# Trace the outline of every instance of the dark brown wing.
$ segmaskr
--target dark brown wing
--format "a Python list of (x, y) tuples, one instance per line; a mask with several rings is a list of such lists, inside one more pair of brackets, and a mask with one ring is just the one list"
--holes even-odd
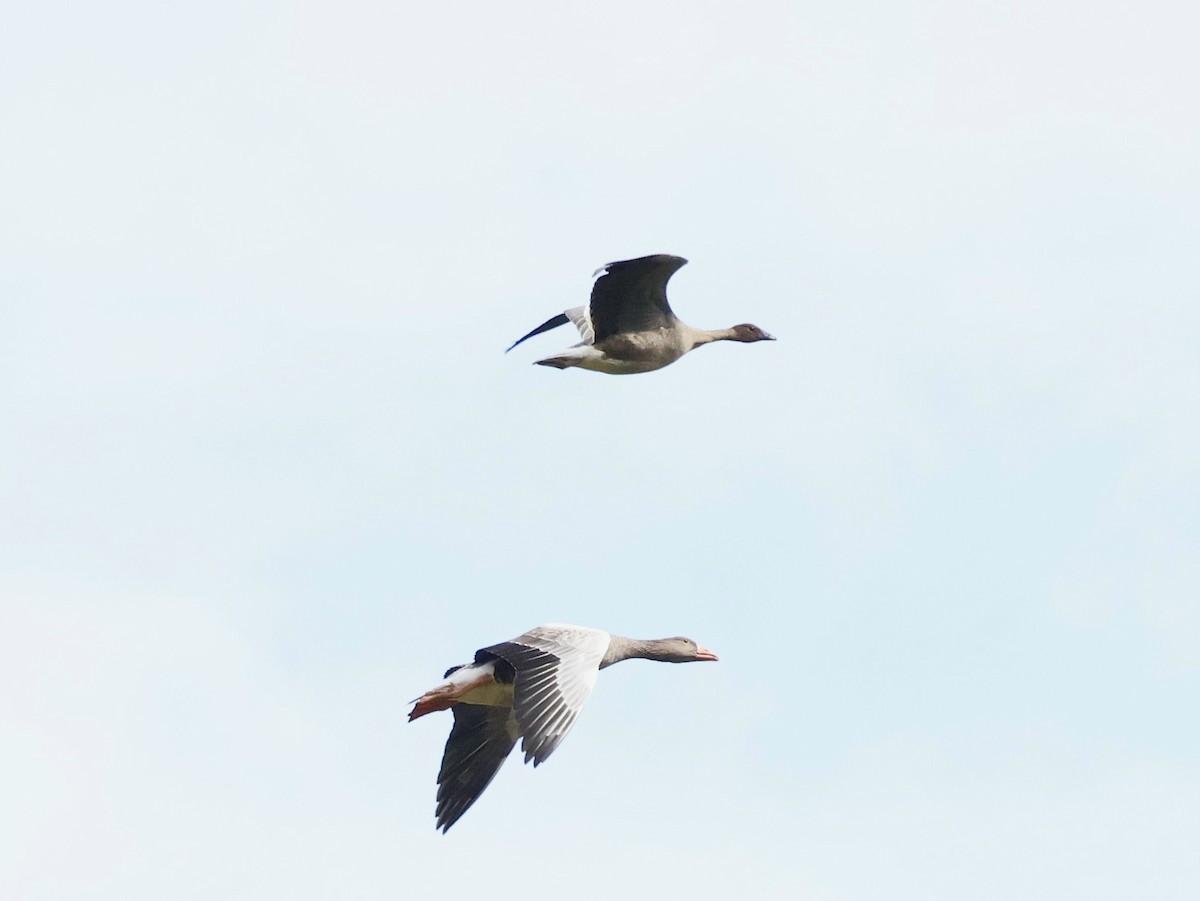
[(666, 285), (671, 276), (687, 262), (684, 258), (662, 254), (610, 263), (603, 267), (603, 274), (594, 283), (589, 305), (589, 310), (597, 344), (613, 334), (644, 331), (672, 326), (676, 320), (667, 300)]
[(564, 313), (555, 316), (545, 322), (516, 341), (506, 349), (505, 354), (517, 346), (526, 340), (537, 335), (558, 327), (568, 322), (568, 316)]
[(465, 704), (453, 706), (454, 725), (446, 745), (438, 778), (437, 809), (437, 828), (447, 831), (476, 801), (496, 774), (516, 743), (519, 731), (512, 708)]

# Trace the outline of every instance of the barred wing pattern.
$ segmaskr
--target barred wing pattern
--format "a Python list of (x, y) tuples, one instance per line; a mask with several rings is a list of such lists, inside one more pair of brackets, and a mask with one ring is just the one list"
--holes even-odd
[(580, 334), (583, 344), (593, 344), (595, 340), (595, 333), (588, 307), (582, 306), (567, 310), (564, 314), (576, 327)]
[(535, 768), (553, 752), (569, 732), (595, 684), (601, 662), (609, 646), (611, 636), (602, 630), (571, 626), (549, 625), (534, 629), (515, 639), (486, 648), (483, 652), (495, 655), (511, 664), (516, 671), (513, 709), (521, 736), (525, 762), (533, 760)]

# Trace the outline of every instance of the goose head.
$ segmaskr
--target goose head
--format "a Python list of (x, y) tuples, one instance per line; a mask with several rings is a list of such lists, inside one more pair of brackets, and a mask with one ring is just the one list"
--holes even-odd
[(728, 340), (738, 341), (744, 343), (751, 343), (761, 341), (771, 341), (776, 340), (773, 336), (767, 333), (758, 326), (748, 323), (744, 323), (732, 327), (729, 331), (729, 335)]
[(684, 637), (674, 637), (659, 640), (655, 643), (656, 659), (666, 662), (678, 663), (700, 661), (715, 661), (719, 659), (715, 653), (699, 645), (694, 640)]

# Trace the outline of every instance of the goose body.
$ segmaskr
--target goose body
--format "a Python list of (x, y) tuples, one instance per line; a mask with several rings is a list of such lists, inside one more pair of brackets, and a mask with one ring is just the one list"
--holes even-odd
[(481, 795), (519, 739), (527, 762), (532, 760), (535, 767), (550, 756), (570, 730), (594, 686), (599, 670), (626, 659), (639, 658), (669, 662), (716, 661), (716, 655), (684, 637), (641, 641), (587, 627), (551, 623), (531, 630), (518, 637), (477, 651), (472, 663), (450, 668), (444, 681), (415, 700), (409, 721), (435, 711), (450, 709), (455, 717), (438, 776), (437, 828), (447, 831)]
[(669, 365), (696, 347), (715, 341), (730, 340), (745, 343), (775, 339), (759, 328), (749, 323), (718, 330), (697, 329), (684, 323), (671, 311), (666, 294), (666, 285), (672, 275), (687, 262), (683, 257), (660, 254), (610, 263), (600, 269), (587, 306), (570, 309), (550, 319), (512, 344), (509, 351), (529, 338), (569, 322), (575, 325), (581, 336), (581, 342), (557, 354), (537, 360), (537, 364), (562, 369), (575, 367), (612, 374), (630, 374), (652, 371)]

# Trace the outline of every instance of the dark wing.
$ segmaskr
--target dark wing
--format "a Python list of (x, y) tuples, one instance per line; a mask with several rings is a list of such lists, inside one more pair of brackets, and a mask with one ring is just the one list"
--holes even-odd
[(573, 726), (595, 683), (600, 663), (609, 645), (610, 637), (607, 632), (582, 627), (542, 626), (515, 639), (483, 650), (512, 664), (516, 672), (513, 709), (520, 731), (526, 763), (533, 759), (535, 767), (545, 760), (558, 746)]
[(466, 704), (458, 704), (453, 707), (454, 725), (446, 745), (438, 778), (437, 809), (437, 827), (445, 832), (463, 815), (485, 790), (515, 745), (518, 735), (517, 721), (511, 708)]
[(565, 324), (568, 322), (568, 317), (564, 312), (550, 319), (513, 343), (505, 352), (507, 353), (524, 341), (532, 337)]
[(589, 310), (597, 343), (617, 333), (637, 332), (672, 326), (676, 320), (667, 300), (666, 285), (671, 276), (687, 262), (683, 257), (661, 254), (636, 259), (611, 263), (602, 268), (603, 273), (594, 284), (589, 305)]

